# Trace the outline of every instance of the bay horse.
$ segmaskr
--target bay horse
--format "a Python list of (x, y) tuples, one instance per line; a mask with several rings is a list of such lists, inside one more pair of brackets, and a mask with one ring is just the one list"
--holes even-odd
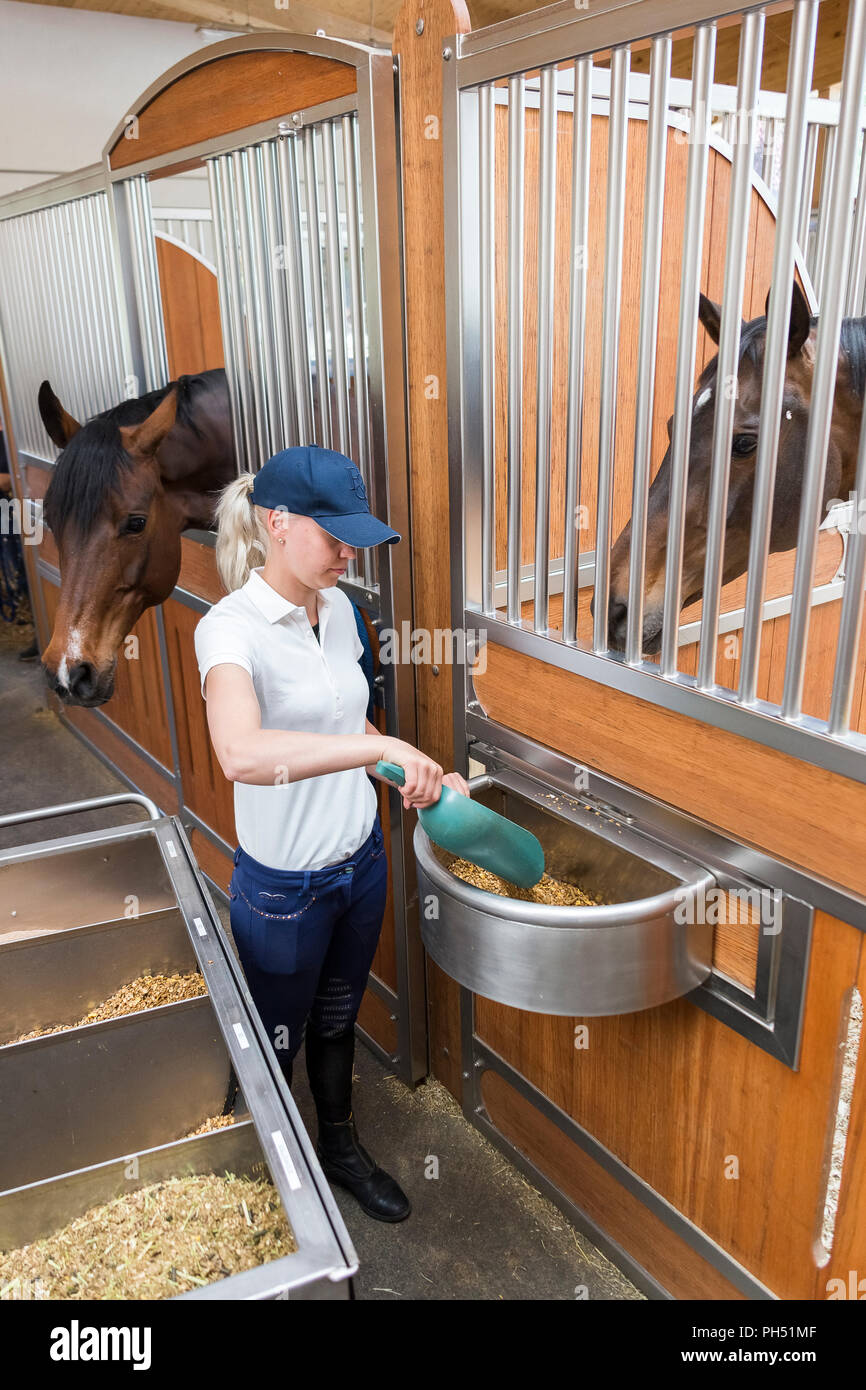
[(237, 475), (226, 371), (217, 369), (180, 377), (162, 388), (122, 403), (80, 424), (64, 408), (46, 380), (38, 394), (39, 412), (49, 436), (61, 451), (44, 499), (43, 516), (58, 545), (62, 583), (52, 637), (41, 658), (49, 685), (66, 704), (95, 707), (112, 698), (119, 648), (146, 608), (164, 602), (174, 590), (181, 568), (181, 532), (190, 527), (212, 529), (219, 491)]
[[(814, 363), (817, 319), (811, 317), (805, 297), (796, 282), (793, 286), (781, 423), (771, 523), (770, 552), (786, 551), (796, 546)], [(741, 325), (722, 580), (725, 584), (747, 571), (769, 293), (764, 315)], [(718, 362), (716, 354), (702, 372), (693, 396), (682, 570), (682, 609), (699, 600), (703, 591), (710, 471)], [(866, 318), (843, 319), (822, 502), (847, 495), (854, 486), (859, 435), (866, 385)], [(671, 470), (670, 444), (648, 492), (646, 559), (642, 640), (644, 654), (658, 653), (661, 643)], [(627, 625), (631, 525), (629, 521), (612, 547), (608, 612), (608, 643), (613, 650), (624, 650)], [(712, 340), (719, 344), (720, 307), (701, 294), (698, 317)], [(674, 416), (667, 423), (669, 440)]]

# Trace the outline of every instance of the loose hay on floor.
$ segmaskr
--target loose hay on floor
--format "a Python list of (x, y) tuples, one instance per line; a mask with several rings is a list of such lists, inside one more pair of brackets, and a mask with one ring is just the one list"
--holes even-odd
[(537, 884), (527, 889), (519, 886), (462, 858), (456, 858), (447, 866), (453, 874), (475, 887), (502, 896), (549, 905), (564, 906), (598, 906), (600, 900), (591, 896), (577, 886), (560, 881), (545, 873)]
[(50, 1024), (10, 1039), (8, 1043), (17, 1043), (143, 1010), (207, 994), (205, 980), (199, 971), (187, 973), (144, 975), (122, 986), (75, 1023), (69, 1024)]
[(93, 1208), (55, 1234), (0, 1256), (0, 1292), (29, 1280), (45, 1299), (166, 1299), (292, 1253), (298, 1249), (275, 1188), (268, 1180), (243, 1178), (227, 1173), (173, 1178), (143, 1188)]

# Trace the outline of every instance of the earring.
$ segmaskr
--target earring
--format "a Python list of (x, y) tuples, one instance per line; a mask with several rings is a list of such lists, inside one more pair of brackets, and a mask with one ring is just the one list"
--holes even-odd
[(280, 544), (284, 546), (285, 544), (285, 539), (281, 537), (279, 538), (278, 539)]

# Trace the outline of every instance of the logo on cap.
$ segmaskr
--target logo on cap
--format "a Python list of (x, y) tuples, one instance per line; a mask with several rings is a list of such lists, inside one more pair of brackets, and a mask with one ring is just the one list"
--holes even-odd
[(353, 490), (361, 502), (367, 503), (367, 496), (364, 483), (359, 471), (352, 461), (347, 461), (346, 467)]

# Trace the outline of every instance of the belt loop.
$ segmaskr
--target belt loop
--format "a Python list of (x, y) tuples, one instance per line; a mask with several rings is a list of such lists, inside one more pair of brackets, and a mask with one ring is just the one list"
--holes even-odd
[(305, 871), (304, 874), (302, 889), (305, 893), (309, 888), (311, 875), (311, 871)]
[(234, 864), (237, 865), (241, 856), (242, 850), (240, 844), (236, 849), (234, 856)]

